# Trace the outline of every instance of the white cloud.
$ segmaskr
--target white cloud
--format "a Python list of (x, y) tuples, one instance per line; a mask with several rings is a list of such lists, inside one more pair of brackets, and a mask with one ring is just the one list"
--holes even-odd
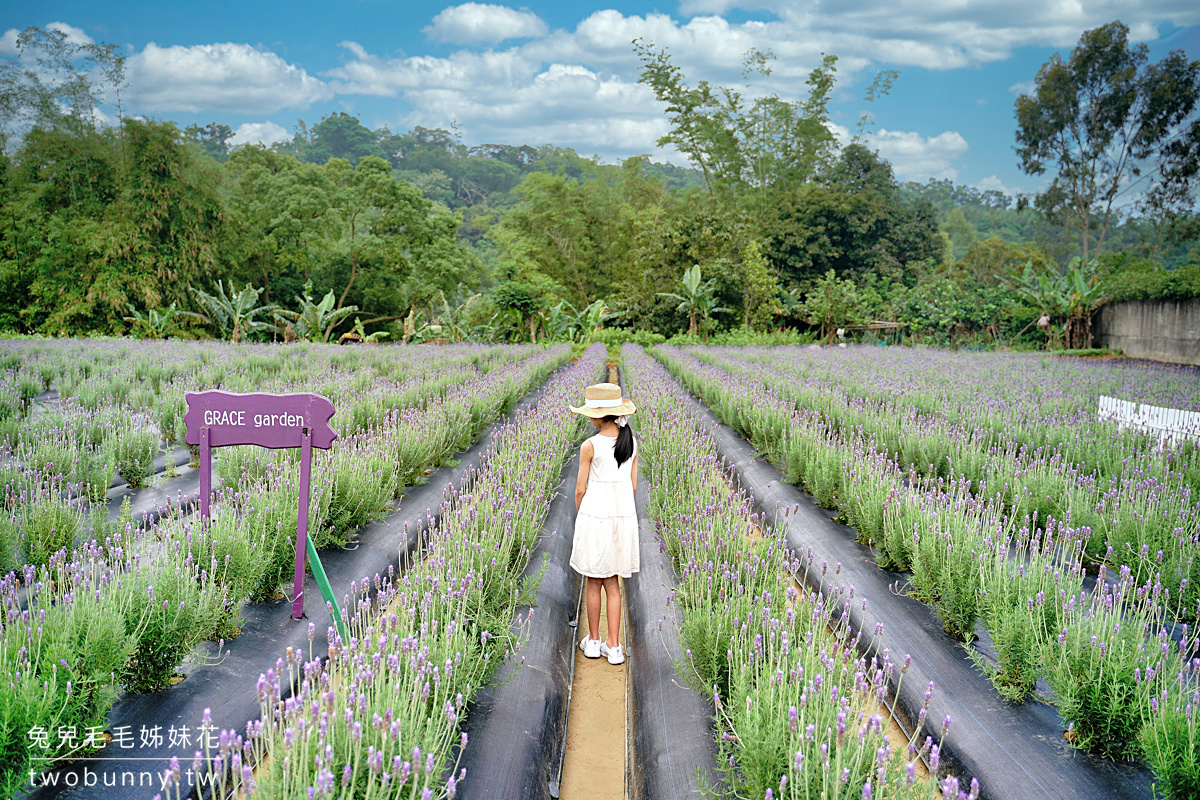
[(256, 123), (245, 123), (239, 126), (230, 140), (232, 146), (263, 143), (267, 145), (282, 141), (286, 141), (292, 139), (292, 133), (272, 121), (265, 121)]
[(638, 83), (575, 64), (554, 63), (544, 66), (517, 48), (501, 53), (460, 51), (446, 58), (415, 57), (386, 60), (371, 56), (356, 44), (345, 45), (357, 58), (332, 73), (340, 90), (383, 95), (403, 95), (413, 110), (400, 124), (444, 128), (457, 121), (475, 141), (547, 143), (576, 148), (587, 155), (597, 152), (611, 157), (654, 151), (654, 141), (666, 131), (666, 121), (650, 90)]
[(681, 0), (680, 15), (722, 15), (733, 9), (770, 12), (795, 39), (817, 42), (824, 51), (903, 65), (942, 69), (981, 64), (1007, 58), (1014, 47), (1030, 45), (1070, 48), (1084, 31), (1119, 18), (1130, 27), (1130, 36), (1136, 41), (1154, 40), (1164, 22), (1183, 28), (1200, 22), (1200, 5), (1176, 0), (1109, 0), (1093, 3), (1068, 0), (898, 0), (886, 3), (863, 0), (840, 0), (836, 3), (813, 0)]
[(1014, 84), (1007, 89), (1010, 93), (1019, 95), (1022, 94), (1032, 95), (1036, 89), (1036, 82), (1033, 80), (1028, 80)]
[(994, 174), (979, 181), (974, 186), (981, 191), (998, 191), (1010, 197), (1015, 197), (1021, 193), (1019, 189), (1011, 188), (1002, 182), (997, 175)]
[(129, 60), (129, 78), (132, 98), (137, 106), (149, 112), (190, 112), (207, 111), (253, 113), (273, 113), (284, 108), (305, 108), (315, 101), (329, 99), (333, 93), (326, 84), (300, 68), (286, 62), (275, 53), (254, 48), (246, 44), (223, 43), (206, 45), (161, 47), (151, 43)]
[(17, 38), (19, 32), (14, 28), (7, 30), (0, 39), (0, 56), (12, 57), (18, 55)]
[(508, 39), (540, 37), (546, 35), (548, 29), (544, 21), (534, 13), (526, 9), (517, 10), (500, 5), (470, 2), (443, 9), (423, 31), (432, 39), (459, 44), (494, 44)]
[(876, 146), (880, 154), (890, 162), (898, 179), (923, 182), (930, 177), (956, 179), (958, 172), (953, 163), (967, 152), (969, 145), (957, 131), (947, 131), (932, 137), (926, 138), (915, 132), (896, 131), (881, 129), (871, 137), (870, 143)]

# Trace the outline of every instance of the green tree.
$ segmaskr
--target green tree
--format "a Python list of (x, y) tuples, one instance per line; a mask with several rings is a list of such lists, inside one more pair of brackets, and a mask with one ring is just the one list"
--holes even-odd
[(536, 345), (536, 332), (540, 310), (546, 305), (542, 293), (542, 288), (529, 281), (509, 280), (498, 285), (492, 294), (492, 298), (497, 307), (504, 311), (508, 311), (518, 315), (522, 322), (528, 325), (530, 342)]
[(17, 60), (0, 59), (0, 147), (14, 135), (22, 135), (35, 127), (50, 130), (66, 130), (75, 134), (94, 133), (98, 130), (101, 108), (106, 98), (112, 97), (118, 121), (123, 120), (121, 94), (125, 87), (125, 57), (118, 46), (105, 43), (75, 43), (63, 29), (28, 27), (16, 36)]
[[(673, 62), (666, 50), (659, 50), (640, 38), (632, 43), (643, 65), (639, 82), (649, 86), (659, 101), (665, 103), (670, 131), (658, 140), (658, 146), (674, 146), (699, 170), (710, 193), (723, 189), (750, 193), (761, 206), (769, 195), (812, 179), (837, 149), (830, 126), (827, 107), (834, 83), (836, 56), (829, 55), (807, 76), (808, 96), (802, 100), (785, 100), (774, 94), (762, 94), (751, 101), (734, 88), (713, 86), (705, 80), (689, 86), (681, 68)], [(774, 54), (769, 51), (750, 50), (746, 55), (744, 75), (770, 76)]]
[(563, 175), (537, 172), (527, 176), (516, 190), (522, 201), (506, 215), (496, 230), (497, 241), (511, 258), (533, 264), (541, 272), (571, 289), (572, 300), (586, 304), (605, 288), (598, 282), (604, 278), (594, 271), (597, 241), (597, 208), (589, 202), (589, 187)]
[(981, 284), (994, 284), (1004, 282), (1009, 275), (1027, 263), (1031, 264), (1036, 270), (1044, 271), (1054, 266), (1039, 246), (1032, 243), (1011, 244), (995, 236), (973, 244), (951, 272), (951, 276), (961, 279), (971, 278)]
[(229, 142), (235, 133), (229, 125), (212, 122), (204, 128), (195, 123), (184, 129), (184, 135), (187, 141), (195, 145), (202, 153), (219, 162), (226, 162), (229, 157)]
[(838, 278), (834, 270), (829, 270), (819, 279), (805, 297), (804, 308), (812, 323), (820, 326), (823, 341), (832, 341), (837, 328), (852, 325), (862, 324), (868, 321), (865, 308), (857, 286), (853, 281)]
[(1055, 175), (1049, 187), (1037, 196), (1037, 207), (1046, 213), (1058, 215), (1079, 232), (1084, 262), (1089, 259), (1092, 227), (1099, 221), (1095, 252), (1101, 252), (1111, 222), (1124, 203), (1134, 199), (1128, 190), (1134, 187), (1151, 197), (1160, 196), (1170, 185), (1190, 184), (1200, 164), (1200, 125), (1195, 115), (1200, 94), (1200, 61), (1189, 61), (1183, 51), (1173, 51), (1156, 64), (1148, 64), (1148, 47), (1144, 44), (1130, 46), (1126, 24), (1116, 21), (1084, 33), (1066, 62), (1056, 53), (1038, 72), (1033, 95), (1023, 94), (1015, 101), (1017, 154), (1024, 172), (1038, 176), (1053, 168)]
[(129, 118), (117, 129), (77, 133), (66, 129), (34, 128), (24, 136), (13, 181), (14, 201), (8, 208), (15, 216), (12, 239), (4, 244), (9, 256), (4, 267), (10, 287), (21, 296), (22, 319), (26, 328), (52, 333), (123, 330), (128, 305), (156, 309), (173, 302), (190, 305), (187, 287), (204, 276), (219, 275), (225, 227), (217, 174), (198, 163), (172, 124)]
[(362, 125), (357, 116), (344, 112), (339, 112), (325, 116), (310, 128), (300, 120), (292, 140), (275, 146), (277, 151), (294, 157), (303, 162), (322, 165), (332, 158), (344, 159), (355, 165), (365, 156), (385, 157), (385, 152), (380, 143), (379, 135)]
[(767, 260), (762, 253), (758, 242), (751, 240), (744, 248), (741, 255), (741, 278), (743, 309), (743, 327), (764, 330), (772, 315), (774, 302), (779, 290), (778, 284)]
[(844, 148), (838, 160), (824, 173), (820, 184), (803, 193), (781, 198), (776, 210), (777, 217), (764, 240), (764, 249), (776, 264), (783, 278), (802, 288), (832, 268), (842, 278), (860, 281), (873, 272), (911, 285), (917, 279), (910, 265), (930, 260), (941, 261), (944, 247), (933, 206), (923, 199), (904, 202), (888, 163), (862, 144), (851, 144)]

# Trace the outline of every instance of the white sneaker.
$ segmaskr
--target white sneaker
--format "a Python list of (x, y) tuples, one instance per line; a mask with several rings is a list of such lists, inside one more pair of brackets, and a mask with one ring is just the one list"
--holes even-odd
[(617, 665), (621, 664), (626, 660), (623, 651), (623, 647), (619, 645), (610, 648), (603, 642), (601, 642), (598, 649), (598, 653), (607, 657), (608, 662), (612, 665)]
[(586, 657), (592, 659), (599, 658), (602, 654), (602, 650), (604, 646), (603, 642), (598, 639), (590, 639), (586, 637), (580, 642), (579, 646)]

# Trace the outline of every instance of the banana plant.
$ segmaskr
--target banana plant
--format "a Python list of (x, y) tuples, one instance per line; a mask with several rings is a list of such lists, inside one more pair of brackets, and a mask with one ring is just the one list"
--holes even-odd
[(596, 300), (583, 309), (578, 318), (581, 337), (585, 340), (594, 334), (599, 332), (604, 321), (618, 316), (601, 300)]
[(1084, 261), (1076, 256), (1068, 265), (1067, 269), (1060, 273), (1047, 268), (1040, 270), (1035, 269), (1031, 261), (1027, 262), (1022, 273), (1013, 282), (1014, 291), (1038, 310), (1040, 316), (1047, 324), (1052, 349), (1058, 344), (1058, 329), (1054, 326), (1061, 323), (1066, 346), (1070, 348), (1087, 347), (1089, 343), (1091, 314), (1103, 303), (1107, 288), (1099, 281), (1095, 261)]
[(695, 336), (698, 329), (698, 318), (706, 319), (712, 313), (726, 310), (715, 307), (714, 299), (716, 284), (715, 279), (703, 280), (700, 265), (696, 264), (685, 272), (682, 278), (677, 280), (677, 292), (659, 292), (658, 295), (678, 302), (675, 310), (688, 314), (689, 320), (689, 336)]
[(258, 305), (259, 296), (263, 290), (247, 284), (240, 292), (235, 292), (233, 281), (229, 281), (227, 292), (224, 284), (219, 281), (216, 285), (216, 294), (209, 294), (195, 287), (190, 288), (205, 313), (195, 315), (198, 320), (217, 329), (222, 338), (236, 343), (256, 332), (274, 330), (275, 326), (267, 319), (281, 310), (276, 304)]
[(556, 305), (543, 309), (539, 313), (542, 318), (546, 336), (552, 341), (574, 341), (577, 334), (577, 319), (578, 315), (573, 306), (567, 300), (560, 300)]
[(203, 315), (178, 310), (175, 302), (165, 309), (148, 309), (144, 314), (129, 303), (128, 307), (131, 315), (123, 318), (131, 327), (131, 334), (145, 339), (164, 339), (176, 334), (183, 328), (185, 319), (204, 321)]
[[(465, 300), (453, 303), (446, 297), (445, 293), (439, 290), (440, 306), (436, 312), (436, 324), (440, 326), (439, 334), (455, 342), (461, 342), (470, 339), (472, 333), (468, 324), (467, 311), (482, 295), (478, 293), (471, 294)], [(461, 284), (455, 290), (456, 299), (461, 298), (462, 288)]]
[(334, 329), (347, 318), (359, 310), (357, 306), (353, 305), (335, 309), (336, 298), (332, 290), (327, 293), (319, 303), (314, 303), (312, 293), (312, 281), (307, 281), (304, 287), (304, 295), (296, 298), (299, 305), (299, 311), (277, 310), (275, 314), (277, 321), (276, 328), (286, 334), (286, 330), (289, 326), (298, 338), (314, 341), (328, 341)]

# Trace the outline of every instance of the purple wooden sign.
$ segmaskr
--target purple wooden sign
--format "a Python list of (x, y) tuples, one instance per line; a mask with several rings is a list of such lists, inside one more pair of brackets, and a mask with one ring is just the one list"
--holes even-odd
[(216, 391), (185, 394), (188, 409), (184, 417), (186, 426), (185, 443), (200, 447), (201, 516), (206, 525), (210, 516), (211, 482), (211, 447), (254, 444), (273, 449), (301, 447), (301, 473), (292, 618), (303, 617), (303, 591), (310, 493), (312, 448), (329, 449), (338, 435), (328, 423), (336, 410), (327, 398), (314, 394), (239, 394)]
[(187, 426), (186, 444), (200, 445), (200, 429), (209, 428), (209, 447), (232, 445), (254, 444), (273, 449), (301, 447), (305, 429), (312, 431), (312, 446), (328, 450), (338, 435), (328, 424), (335, 411), (333, 404), (323, 396), (312, 394), (237, 394), (218, 391), (185, 394), (188, 408), (184, 418)]

